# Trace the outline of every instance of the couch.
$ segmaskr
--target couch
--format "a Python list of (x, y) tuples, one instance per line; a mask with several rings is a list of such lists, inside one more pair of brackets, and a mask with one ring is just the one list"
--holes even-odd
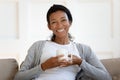
[(103, 64), (106, 68), (112, 77), (112, 80), (120, 80), (120, 58), (113, 58), (111, 59), (103, 59), (101, 60)]
[[(18, 69), (18, 64), (16, 60), (14, 59), (0, 59), (0, 80), (13, 80), (15, 75), (19, 68)], [(112, 80), (120, 80), (120, 58), (114, 58), (110, 59), (102, 59), (101, 61), (104, 65), (112, 77)]]
[(16, 60), (12, 58), (10, 59), (0, 59), (0, 80), (13, 80), (15, 75), (18, 70), (18, 64)]

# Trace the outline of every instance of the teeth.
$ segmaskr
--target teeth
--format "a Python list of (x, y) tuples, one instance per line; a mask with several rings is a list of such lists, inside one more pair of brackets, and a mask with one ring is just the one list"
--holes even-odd
[(61, 32), (65, 30), (63, 29), (60, 29), (56, 31)]

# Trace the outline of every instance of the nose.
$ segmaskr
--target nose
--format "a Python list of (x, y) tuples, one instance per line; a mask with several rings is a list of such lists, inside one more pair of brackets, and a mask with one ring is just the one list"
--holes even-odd
[(58, 28), (61, 28), (62, 27), (62, 23), (60, 22), (58, 22), (57, 25)]

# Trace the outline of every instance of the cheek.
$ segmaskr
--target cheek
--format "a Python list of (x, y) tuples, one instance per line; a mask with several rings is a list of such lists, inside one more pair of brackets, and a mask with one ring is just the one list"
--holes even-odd
[(51, 26), (51, 30), (54, 31), (56, 27), (57, 26)]
[(51, 25), (48, 26), (50, 30), (54, 30), (55, 28), (55, 26), (49, 26)]
[(69, 27), (71, 26), (71, 23), (68, 21), (64, 24)]
[(68, 31), (70, 27), (70, 26), (69, 22), (67, 25), (66, 23), (66, 27)]

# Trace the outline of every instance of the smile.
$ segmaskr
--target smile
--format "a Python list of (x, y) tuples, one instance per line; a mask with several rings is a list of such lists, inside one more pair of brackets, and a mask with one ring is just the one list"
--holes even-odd
[(64, 30), (65, 29), (61, 29), (57, 30), (57, 32), (63, 32)]

